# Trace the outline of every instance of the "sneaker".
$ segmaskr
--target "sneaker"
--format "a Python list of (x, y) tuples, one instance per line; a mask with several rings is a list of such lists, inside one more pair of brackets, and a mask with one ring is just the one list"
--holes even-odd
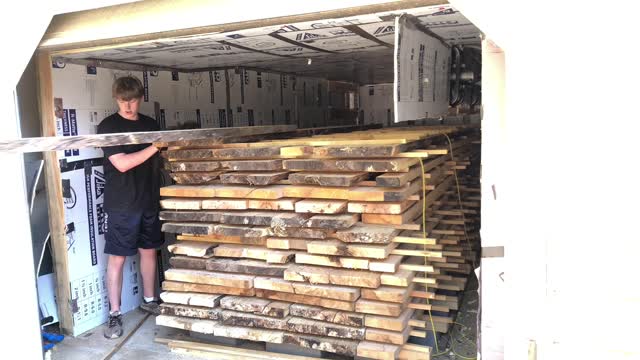
[(148, 302), (143, 299), (143, 301), (140, 307), (142, 310), (147, 312), (153, 315), (160, 315), (160, 310), (159, 303), (157, 300), (153, 300)]
[(108, 319), (107, 326), (104, 331), (105, 338), (111, 339), (115, 339), (120, 337), (123, 333), (122, 321), (122, 317), (119, 312), (114, 314), (110, 314)]

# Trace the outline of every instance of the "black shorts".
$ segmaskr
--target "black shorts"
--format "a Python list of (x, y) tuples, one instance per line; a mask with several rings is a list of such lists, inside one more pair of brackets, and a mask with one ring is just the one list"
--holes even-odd
[(132, 256), (137, 254), (138, 248), (147, 249), (155, 249), (160, 247), (163, 243), (161, 232), (160, 222), (157, 211), (106, 211), (105, 225), (106, 226), (104, 254), (124, 256)]

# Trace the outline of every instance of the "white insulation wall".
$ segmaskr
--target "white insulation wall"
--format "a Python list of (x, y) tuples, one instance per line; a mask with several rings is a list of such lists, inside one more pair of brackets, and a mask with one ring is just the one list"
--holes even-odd
[[(129, 74), (136, 76), (145, 84), (146, 94), (141, 108), (141, 112), (158, 120), (166, 129), (189, 122), (198, 123), (204, 128), (232, 126), (241, 126), (283, 124), (289, 119), (289, 123), (298, 124), (302, 127), (324, 124), (323, 111), (327, 104), (325, 100), (318, 96), (318, 87), (327, 90), (327, 81), (323, 79), (301, 77), (249, 70), (235, 69), (193, 73), (174, 73), (167, 71), (127, 71), (98, 68), (93, 73), (86, 66), (70, 64), (54, 65), (53, 74), (54, 96), (63, 99), (63, 107), (68, 108), (75, 107), (79, 134), (93, 133), (97, 124), (106, 116), (117, 109), (111, 97), (111, 85), (116, 77)], [(231, 116), (226, 113), (227, 101), (227, 74), (228, 76)], [(154, 105), (157, 101), (161, 113), (155, 114)], [(90, 157), (96, 154), (89, 151), (86, 156)], [(253, 112), (253, 121), (249, 120)], [(76, 160), (86, 155), (80, 155)]]

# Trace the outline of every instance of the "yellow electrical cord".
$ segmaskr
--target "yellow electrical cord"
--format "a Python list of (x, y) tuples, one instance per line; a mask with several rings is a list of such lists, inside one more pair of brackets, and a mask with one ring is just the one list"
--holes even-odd
[[(422, 158), (419, 158), (422, 172), (422, 200), (423, 204), (422, 208), (422, 221), (423, 237), (427, 239), (426, 224), (426, 203), (424, 200), (426, 197), (426, 185), (424, 164)], [(456, 183), (458, 202), (463, 220), (464, 234), (465, 238), (470, 250), (472, 247), (468, 235), (462, 202), (460, 186), (459, 181), (455, 167), (454, 166), (453, 171)], [(434, 338), (434, 342), (436, 350), (436, 354), (432, 354), (429, 356), (439, 356), (447, 353), (447, 351), (440, 352), (434, 323), (431, 311), (429, 308), (428, 312)], [(451, 348), (451, 352), (456, 356), (465, 360), (475, 360), (477, 357), (468, 357), (458, 354), (455, 350), (452, 343)], [(455, 161), (451, 138), (445, 133), (443, 133), (449, 143), (450, 155), (452, 161)], [(471, 258), (474, 268), (476, 268), (476, 263), (474, 258)], [(424, 258), (425, 267), (428, 265), (426, 255)], [(426, 253), (426, 241), (422, 246)], [(427, 306), (430, 301), (426, 298)], [(464, 326), (463, 324), (453, 322), (456, 324)], [(425, 271), (425, 278), (427, 278), (427, 274)], [(470, 340), (464, 336), (467, 341), (471, 341)]]

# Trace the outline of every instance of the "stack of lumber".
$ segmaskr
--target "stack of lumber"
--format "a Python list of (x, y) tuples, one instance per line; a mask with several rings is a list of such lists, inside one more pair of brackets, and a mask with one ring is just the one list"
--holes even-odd
[(408, 344), (409, 336), (426, 337), (428, 331), (447, 332), (477, 253), (478, 227), (478, 129), (460, 126), (391, 128), (292, 139), (232, 144), (210, 144), (203, 142), (171, 147), (164, 154), (176, 185), (161, 188), (163, 232), (175, 234), (177, 241), (168, 248), (173, 253), (163, 286), (161, 315), (157, 317), (157, 324), (231, 338), (296, 345), (343, 355), (377, 359), (429, 358), (430, 347)]

